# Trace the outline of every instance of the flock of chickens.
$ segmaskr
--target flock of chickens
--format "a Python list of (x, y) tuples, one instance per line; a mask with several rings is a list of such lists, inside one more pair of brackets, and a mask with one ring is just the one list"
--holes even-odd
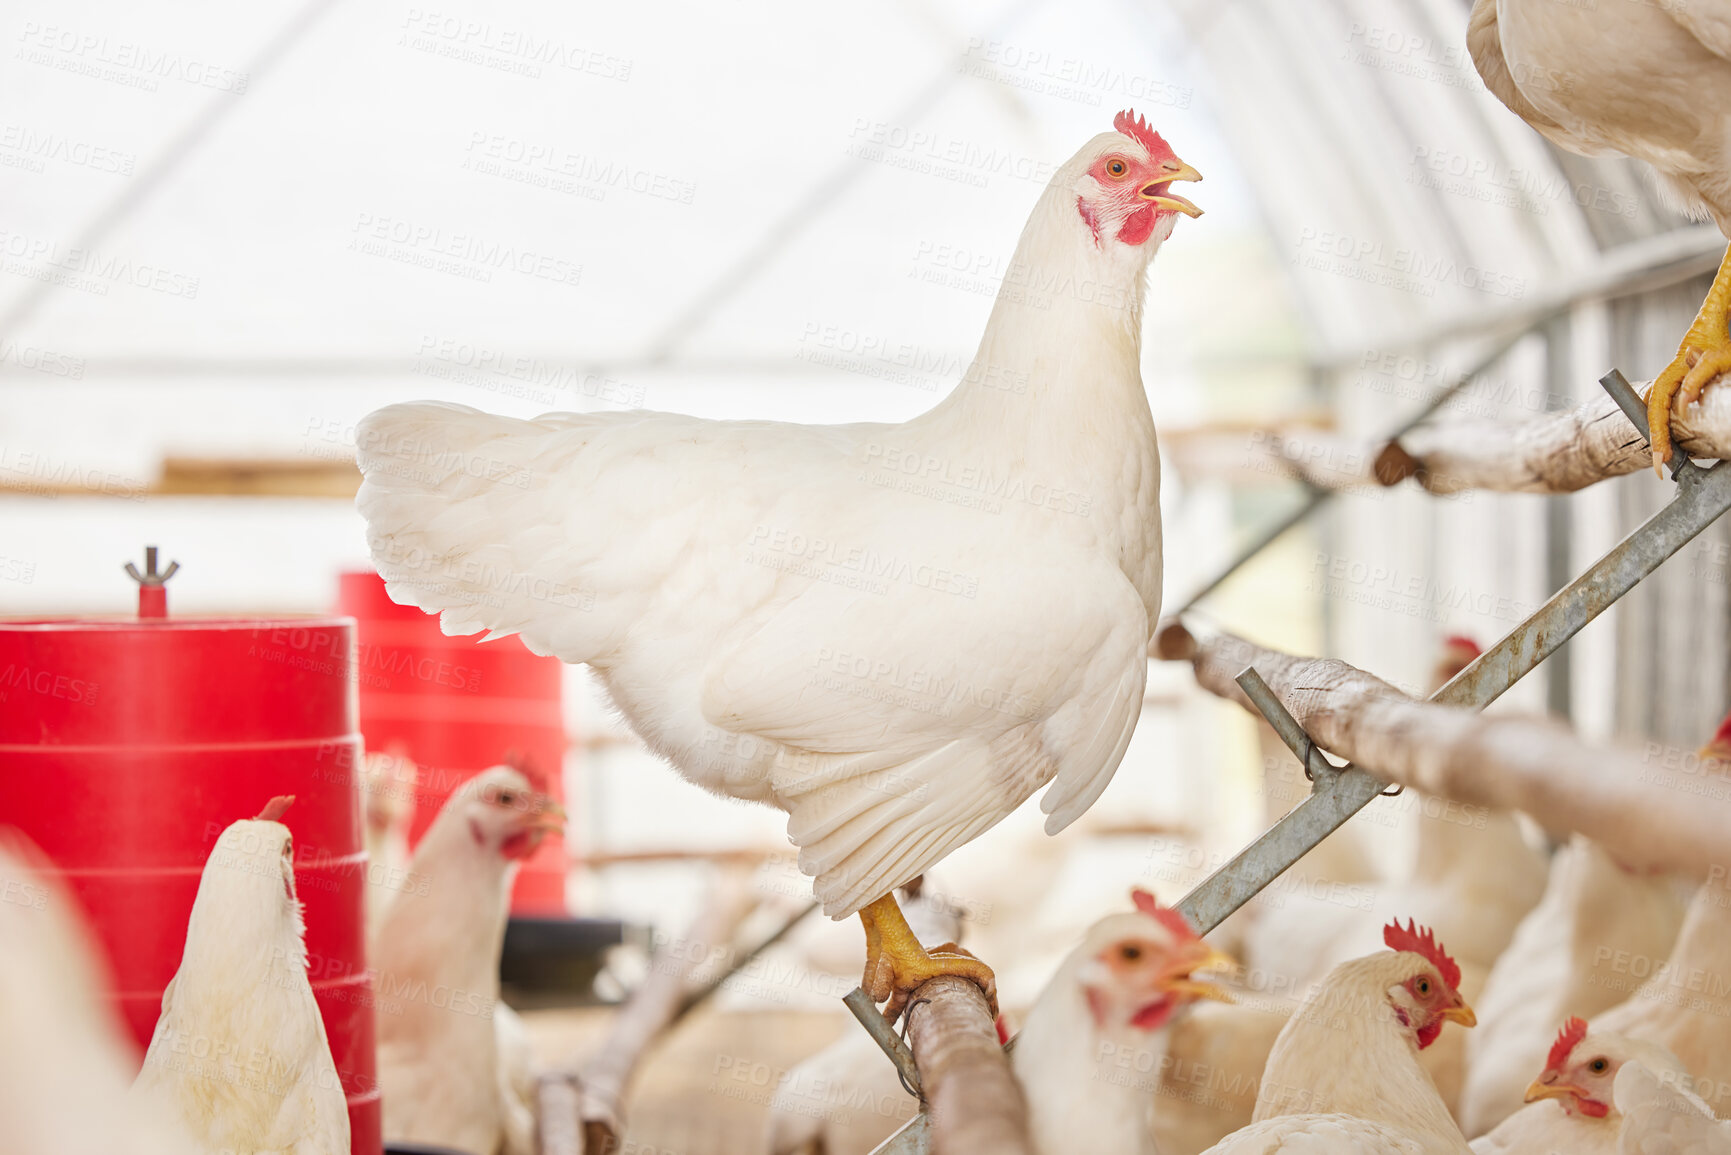
[[(1507, 814), (1419, 797), (1416, 851), (1410, 874), (1395, 881), (1368, 874), (1363, 820), (1351, 822), (1294, 867), (1310, 879), (1302, 890), (1254, 902), (1199, 944), (1181, 919), (1138, 891), (1135, 914), (1113, 914), (1094, 924), (1024, 1011), (1010, 1058), (1026, 1092), (1036, 1149), (1043, 1155), (1080, 1150), (1168, 1155), (1475, 1153), (1479, 1155), (1729, 1155), (1731, 1090), (1731, 885), (1630, 872), (1578, 834), (1546, 857), (1542, 832)], [(899, 1092), (892, 1067), (857, 1031), (787, 1073), (775, 1099), (763, 1155), (868, 1155), (897, 1122), (841, 1106)], [(1478, 653), (1470, 640), (1448, 638), (1433, 678), (1444, 683)], [(957, 936), (968, 924), (920, 911), (932, 940)], [(1731, 765), (1731, 717), (1702, 755)], [(1269, 792), (1278, 794), (1289, 758), (1270, 771)], [(1211, 982), (1193, 973), (1225, 966)]]
[[(206, 862), (187, 928), (184, 952), (139, 1071), (107, 995), (100, 955), (73, 898), (32, 843), (9, 828), (0, 828), (0, 878), (17, 901), (0, 902), (0, 1151), (10, 1155), (350, 1155), (348, 1105), (309, 979), (301, 906), (295, 891), (293, 838), (284, 820), (294, 798), (272, 798), (257, 817), (234, 822), (220, 834)], [(562, 809), (517, 769), (501, 765), (477, 775), (453, 793), (414, 851), (409, 870), (427, 884), (404, 890), (368, 886), (370, 970), (375, 984), (378, 1076), (387, 1140), (426, 1143), (481, 1155), (531, 1155), (535, 1150), (527, 1037), (518, 1018), (499, 1000), (498, 968), (514, 866), (564, 821)], [(389, 855), (381, 839), (404, 828), (387, 820), (369, 827), (369, 853)]]
[[(1160, 460), (1140, 365), (1148, 264), (1179, 218), (1202, 213), (1171, 186), (1201, 179), (1142, 119), (1126, 112), (1057, 171), (1025, 227), (971, 369), (942, 403), (908, 423), (819, 427), (638, 412), (547, 415), (527, 422), (434, 402), (392, 406), (367, 417), (356, 437), (369, 544), (392, 597), (441, 615), (447, 633), (520, 634), (531, 650), (594, 667), (620, 711), (653, 749), (707, 790), (780, 807), (827, 914), (860, 916), (868, 949), (861, 985), (893, 1013), (933, 974), (960, 973), (998, 994), (986, 963), (911, 926), (894, 893), (1041, 791), (1049, 834), (1065, 828), (1102, 795), (1142, 711), (1148, 642), (1161, 605)], [(1030, 1008), (1013, 1052), (1039, 1151), (1273, 1153), (1731, 1152), (1731, 1018), (1731, 889), (1631, 874), (1579, 837), (1546, 859), (1510, 814), (1424, 818), (1412, 879), (1369, 887), (1371, 903), (1255, 903), (1221, 930), (1252, 974), (1277, 975), (1291, 999), (1196, 978), (1221, 957), (1148, 894), (1091, 929)], [(227, 829), (212, 852), (143, 1069), (133, 1080), (73, 903), (15, 835), (0, 850), (9, 891), (42, 900), (0, 902), (0, 1151), (336, 1155), (349, 1147), (345, 1101), (309, 984), (284, 797)], [(512, 868), (561, 816), (521, 773), (500, 766), (455, 792), (412, 858), (430, 892), (393, 894), (372, 920), (372, 968), (410, 995), (378, 1024), (386, 1136), (491, 1155), (532, 1149), (521, 1024), (498, 1001), (497, 964)], [(1670, 191), (1731, 229), (1731, 136), (1724, 127), (1731, 40), (1725, 3), (1594, 4), (1477, 0), (1467, 42), (1490, 91), (1555, 143), (1579, 151), (1619, 150), (1652, 162)], [(1666, 459), (1673, 394), (1690, 399), (1731, 364), (1731, 257), (1651, 400), (1655, 461)], [(1345, 832), (1316, 851), (1320, 877), (1362, 882)], [(770, 1146), (844, 1155), (849, 1136), (790, 1132), (778, 1117)], [(851, 1072), (847, 1053), (813, 1059)]]

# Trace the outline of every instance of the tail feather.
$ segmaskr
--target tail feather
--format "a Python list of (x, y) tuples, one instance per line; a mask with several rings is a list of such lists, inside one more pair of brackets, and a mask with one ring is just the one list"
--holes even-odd
[(538, 547), (554, 529), (547, 522), (558, 515), (551, 499), (537, 502), (534, 493), (548, 493), (549, 472), (538, 465), (553, 438), (565, 452), (581, 446), (581, 415), (562, 415), (530, 421), (495, 415), (452, 403), (418, 402), (390, 406), (370, 414), (357, 429), (357, 462), (364, 476), (356, 506), (366, 520), (373, 559), (393, 600), (441, 615), (441, 627), (446, 634), (510, 635), (536, 624), (538, 637), (524, 639), (536, 653), (557, 649), (541, 627), (561, 606), (582, 609), (583, 597), (570, 576), (548, 571), (559, 563), (559, 552)]

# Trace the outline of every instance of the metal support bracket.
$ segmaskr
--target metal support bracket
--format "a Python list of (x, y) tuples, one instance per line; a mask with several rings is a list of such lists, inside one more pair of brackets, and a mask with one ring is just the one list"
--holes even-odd
[[(1673, 500), (1427, 699), (1434, 702), (1482, 708), (1502, 694), (1731, 507), (1731, 463), (1721, 462), (1703, 470), (1678, 453), (1672, 467), (1678, 490)], [(1242, 852), (1191, 891), (1177, 906), (1200, 934), (1209, 932), (1384, 790), (1382, 781), (1362, 768), (1350, 764), (1316, 787), (1314, 792)], [(1249, 686), (1241, 674), (1240, 685), (1268, 720), (1315, 774), (1311, 756), (1319, 757), (1300, 727), (1253, 670)], [(1645, 436), (1645, 406), (1620, 372), (1612, 371), (1600, 381)]]

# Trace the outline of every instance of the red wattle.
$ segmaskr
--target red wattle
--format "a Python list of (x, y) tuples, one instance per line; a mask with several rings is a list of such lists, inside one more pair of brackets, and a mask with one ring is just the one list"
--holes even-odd
[(1129, 215), (1117, 234), (1117, 238), (1120, 242), (1134, 246), (1144, 243), (1152, 233), (1157, 213), (1156, 208), (1151, 204), (1136, 210)]

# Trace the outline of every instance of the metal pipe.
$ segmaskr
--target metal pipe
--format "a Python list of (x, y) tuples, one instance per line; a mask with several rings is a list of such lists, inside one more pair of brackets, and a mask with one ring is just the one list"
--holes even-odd
[(1242, 690), (1303, 766), (1307, 779), (1314, 783), (1330, 780), (1341, 769), (1330, 764), (1297, 721), (1284, 706), (1254, 667), (1246, 667), (1235, 679)]
[[(1677, 497), (1438, 690), (1428, 701), (1481, 708), (1489, 704), (1731, 507), (1731, 467), (1722, 461), (1711, 468), (1679, 470)], [(1200, 934), (1209, 932), (1380, 793), (1385, 783), (1353, 764), (1324, 780), (1312, 794), (1238, 855), (1191, 891), (1177, 906)], [(1611, 374), (1601, 384), (1627, 408), (1616, 382), (1631, 394), (1620, 374)], [(1264, 713), (1279, 732), (1281, 716), (1292, 718), (1282, 706)]]

